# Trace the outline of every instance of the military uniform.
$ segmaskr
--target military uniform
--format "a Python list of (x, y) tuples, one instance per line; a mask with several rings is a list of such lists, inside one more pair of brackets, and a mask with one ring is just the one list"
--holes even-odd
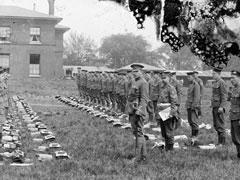
[[(129, 92), (127, 106), (127, 112), (129, 115), (129, 120), (131, 124), (133, 133), (136, 139), (135, 148), (135, 155), (138, 161), (139, 160), (144, 160), (146, 157), (147, 153), (146, 146), (146, 142), (144, 136), (143, 128), (144, 124), (144, 121), (146, 121), (148, 117), (147, 109), (147, 103), (149, 98), (149, 94), (148, 90), (147, 83), (143, 77), (136, 77)], [(133, 68), (139, 68), (137, 67), (139, 66), (135, 67), (132, 65)]]
[[(232, 91), (231, 103), (230, 110), (230, 116), (229, 116), (231, 123), (231, 136), (232, 140), (236, 147), (238, 155), (238, 158), (240, 158), (240, 82), (238, 82), (234, 87)], [(240, 72), (236, 72), (234, 70), (231, 74), (240, 76)]]
[(7, 112), (6, 111), (7, 109), (5, 108), (8, 108), (8, 102), (7, 91), (7, 87), (6, 83), (5, 83), (3, 78), (1, 76), (0, 83), (0, 107), (1, 105), (0, 110), (0, 124), (1, 124), (5, 123), (7, 114), (6, 114)]
[(155, 77), (156, 78), (152, 78), (152, 79), (149, 83), (149, 95), (151, 102), (152, 100), (153, 107), (154, 113), (153, 111), (153, 116), (151, 117), (149, 117), (149, 121), (153, 120), (155, 119), (155, 115), (157, 110), (157, 102), (159, 95), (159, 94), (162, 84), (160, 79)]
[[(162, 136), (165, 140), (165, 148), (168, 152), (168, 150), (173, 150), (174, 138), (174, 130), (176, 126), (177, 104), (177, 93), (175, 88), (169, 83), (165, 84), (163, 84), (163, 86), (160, 91), (159, 94), (157, 109), (158, 108), (156, 115), (156, 119), (159, 121), (161, 129)], [(164, 121), (163, 121), (159, 115), (159, 112), (163, 110), (168, 107), (171, 107), (171, 111), (170, 113), (171, 117), (168, 119)]]
[(225, 127), (224, 112), (219, 112), (218, 110), (219, 108), (223, 108), (223, 110), (225, 106), (227, 101), (227, 94), (228, 96), (227, 90), (227, 86), (224, 80), (220, 79), (217, 80), (213, 82), (212, 94), (211, 105), (212, 109), (213, 123), (214, 127), (218, 134), (218, 144), (225, 144), (226, 135), (225, 131)]
[[(202, 99), (204, 94), (204, 85), (202, 79), (201, 80), (198, 76), (197, 78), (196, 76), (195, 81), (199, 84), (200, 88), (200, 97), (198, 111), (198, 115), (201, 116), (202, 116), (202, 111), (201, 107), (202, 103)], [(196, 71), (195, 73), (197, 73)]]
[[(193, 138), (194, 137), (198, 136), (199, 129), (198, 120), (198, 109), (200, 97), (200, 87), (198, 83), (194, 80), (189, 84), (189, 86), (187, 92), (187, 98), (186, 102), (185, 107), (187, 110), (188, 121), (190, 125), (192, 132), (191, 134)], [(194, 74), (192, 73), (188, 73), (188, 75)]]

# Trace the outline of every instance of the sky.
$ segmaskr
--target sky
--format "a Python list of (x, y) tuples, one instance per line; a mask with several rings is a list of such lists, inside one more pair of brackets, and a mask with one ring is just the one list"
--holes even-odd
[[(155, 26), (152, 19), (148, 18), (144, 24), (145, 28), (141, 30), (137, 29), (137, 22), (133, 16), (132, 13), (115, 3), (109, 1), (89, 0), (55, 0), (55, 15), (64, 19), (59, 23), (72, 29), (65, 34), (65, 39), (71, 31), (82, 33), (91, 38), (100, 46), (102, 38), (113, 34), (126, 33), (133, 33), (137, 35), (142, 35), (152, 46), (154, 48), (160, 47), (162, 44), (161, 42), (156, 40), (155, 31)], [(12, 5), (22, 7), (28, 9), (33, 9), (34, 2), (36, 11), (48, 14), (48, 0), (0, 0), (0, 5)]]

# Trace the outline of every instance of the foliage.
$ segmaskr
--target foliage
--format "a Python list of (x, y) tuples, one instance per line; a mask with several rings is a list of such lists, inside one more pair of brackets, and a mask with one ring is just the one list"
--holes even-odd
[(99, 49), (100, 54), (101, 54), (111, 61), (110, 63), (110, 67), (117, 68), (127, 65), (134, 62), (146, 62), (146, 58), (149, 46), (148, 42), (141, 36), (136, 36), (131, 33), (127, 33), (129, 34), (120, 34), (112, 35), (103, 39), (101, 46)]
[(87, 37), (83, 34), (80, 34), (76, 32), (71, 32), (64, 42), (64, 44), (65, 54), (66, 54), (68, 59), (72, 61), (76, 60), (80, 62), (80, 65), (92, 59), (96, 58), (96, 55), (97, 47), (95, 43), (91, 38)]
[(190, 52), (189, 48), (185, 47), (182, 48), (179, 52), (173, 53), (170, 48), (169, 46), (165, 45), (155, 50), (162, 56), (161, 59), (163, 59), (164, 64), (166, 69), (183, 70), (201, 70), (201, 68), (202, 62), (195, 56)]

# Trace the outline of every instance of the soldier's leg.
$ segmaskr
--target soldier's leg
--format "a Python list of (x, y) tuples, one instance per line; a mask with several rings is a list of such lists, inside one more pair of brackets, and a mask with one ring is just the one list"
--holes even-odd
[(6, 120), (5, 114), (4, 101), (2, 94), (0, 97), (0, 125), (4, 124)]
[(147, 152), (146, 145), (146, 141), (144, 137), (143, 129), (144, 121), (141, 117), (135, 114), (131, 115), (129, 115), (129, 119), (131, 124), (133, 133), (136, 139), (135, 144), (135, 157), (137, 161), (144, 160), (146, 159)]
[(198, 126), (198, 121), (197, 123), (198, 118), (196, 110), (188, 109), (187, 108), (188, 120), (189, 124), (192, 130), (192, 134), (191, 132), (192, 137), (196, 136), (194, 137), (198, 136), (199, 127)]
[(167, 142), (166, 135), (166, 131), (164, 123), (161, 119), (157, 119), (158, 122), (160, 126), (161, 130), (161, 134), (165, 141), (165, 147), (166, 149)]
[(213, 119), (213, 123), (214, 127), (217, 132), (218, 136), (218, 144), (225, 144), (226, 139), (225, 130), (225, 125), (224, 114), (222, 113), (218, 113), (218, 108), (213, 108), (212, 111)]
[(237, 155), (239, 159), (240, 157), (240, 123), (239, 125), (240, 121), (239, 123), (240, 120), (234, 120), (236, 121), (231, 121), (231, 136), (232, 140), (235, 145), (237, 150)]
[(174, 133), (175, 121), (172, 117), (171, 119), (169, 119), (165, 121), (164, 122), (165, 129), (166, 139), (166, 151), (171, 151), (173, 150), (174, 140)]
[[(154, 117), (155, 113), (150, 113), (149, 114), (149, 122), (153, 123), (152, 122), (154, 121)], [(154, 106), (153, 100), (152, 103), (153, 105)], [(155, 112), (155, 108), (154, 111)], [(154, 107), (153, 107), (153, 108), (154, 108)]]
[(144, 136), (143, 128), (144, 124), (144, 119), (140, 116), (137, 115), (136, 118), (137, 116), (137, 130), (138, 136), (137, 151), (137, 152), (141, 151), (140, 152), (138, 155), (139, 160), (146, 160), (147, 152), (146, 144), (146, 140)]

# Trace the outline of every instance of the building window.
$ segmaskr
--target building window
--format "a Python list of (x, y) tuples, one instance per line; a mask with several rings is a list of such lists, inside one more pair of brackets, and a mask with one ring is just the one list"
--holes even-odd
[(10, 58), (10, 54), (0, 54), (0, 66), (4, 68), (9, 70), (9, 64)]
[(40, 28), (39, 28), (34, 27), (30, 28), (30, 44), (41, 44), (40, 37)]
[(10, 43), (11, 30), (10, 27), (0, 27), (0, 43)]
[(29, 73), (29, 76), (32, 77), (40, 77), (40, 54), (30, 54), (30, 62), (29, 71), (30, 69)]

